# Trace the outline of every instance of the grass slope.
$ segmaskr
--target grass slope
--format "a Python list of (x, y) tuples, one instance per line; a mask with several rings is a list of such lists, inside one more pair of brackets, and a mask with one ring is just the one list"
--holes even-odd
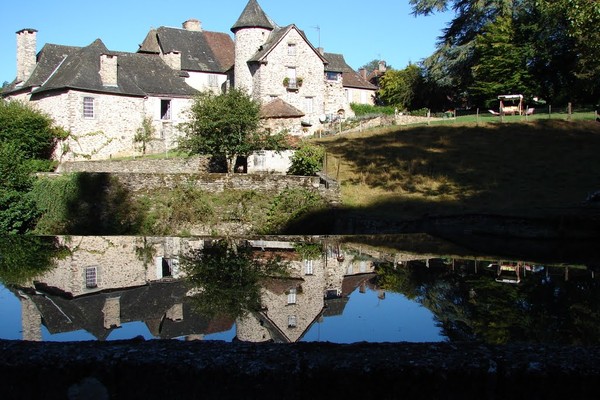
[(355, 134), (341, 135), (318, 140), (327, 150), (326, 171), (341, 182), (343, 204), (348, 208), (379, 217), (414, 218), (428, 214), (445, 215), (468, 213), (489, 213), (510, 215), (537, 216), (557, 215), (587, 210), (582, 204), (590, 192), (600, 189), (600, 124), (594, 121), (537, 120), (528, 122), (422, 126), (383, 128)]

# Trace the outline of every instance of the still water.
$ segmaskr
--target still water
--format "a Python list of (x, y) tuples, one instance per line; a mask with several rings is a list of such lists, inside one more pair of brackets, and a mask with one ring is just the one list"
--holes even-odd
[(529, 342), (536, 343), (594, 344), (600, 343), (600, 284), (593, 259), (566, 256), (535, 259), (525, 256), (489, 255), (435, 240), (426, 245), (422, 236), (394, 237), (287, 237), (241, 238), (86, 236), (52, 237), (0, 237), (0, 339), (46, 341), (115, 340), (141, 336), (148, 339), (211, 340), (263, 342), (327, 341), (336, 343), (371, 342), (427, 342), (472, 340), (493, 343)]

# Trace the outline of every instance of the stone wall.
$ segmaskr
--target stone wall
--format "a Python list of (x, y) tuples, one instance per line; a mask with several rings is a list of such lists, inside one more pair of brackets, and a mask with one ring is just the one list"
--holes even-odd
[(208, 192), (217, 193), (227, 190), (254, 190), (280, 192), (289, 188), (304, 188), (309, 190), (318, 191), (320, 184), (320, 179), (316, 177), (290, 176), (263, 174), (164, 174), (138, 173), (112, 173), (111, 176), (115, 177), (126, 187), (134, 192), (149, 191), (166, 188), (171, 189), (183, 186), (191, 186)]
[(129, 173), (197, 173), (208, 172), (209, 157), (196, 157), (186, 158), (156, 159), (110, 160), (105, 160), (66, 162), (60, 164), (56, 171), (62, 173), (82, 172)]
[(0, 384), (3, 389), (3, 399), (77, 399), (141, 398), (148, 399), (225, 399), (248, 398), (272, 399), (343, 398), (387, 399), (396, 398), (425, 399), (596, 399), (600, 390), (600, 348), (594, 347), (549, 346), (537, 345), (493, 346), (474, 343), (379, 343), (334, 344), (330, 343), (260, 344), (212, 341), (185, 342), (176, 340), (87, 342), (71, 343), (8, 341), (0, 340)]
[[(134, 142), (135, 133), (142, 127), (142, 122), (145, 117), (151, 117), (154, 131), (153, 139), (148, 146), (148, 152), (161, 152), (175, 147), (180, 134), (177, 126), (187, 120), (186, 113), (193, 100), (180, 98), (170, 99), (171, 113), (169, 119), (161, 119), (161, 98), (155, 97), (143, 98), (84, 92), (71, 90), (67, 92), (36, 95), (32, 96), (31, 101), (37, 108), (53, 117), (55, 124), (68, 130), (71, 134), (56, 150), (55, 159), (73, 161), (84, 160), (101, 160), (115, 157), (141, 155)], [(93, 117), (83, 117), (83, 100), (86, 96), (93, 99)]]

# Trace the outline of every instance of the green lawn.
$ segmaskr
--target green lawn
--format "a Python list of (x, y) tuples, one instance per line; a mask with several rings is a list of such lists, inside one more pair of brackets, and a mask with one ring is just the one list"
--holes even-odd
[(600, 124), (594, 121), (582, 121), (583, 116), (578, 115), (570, 122), (553, 114), (552, 119), (537, 114), (528, 121), (520, 116), (505, 117), (506, 123), (500, 123), (498, 117), (481, 117), (478, 124), (475, 117), (459, 117), (455, 120), (443, 120), (429, 125), (387, 127), (355, 134), (339, 135), (318, 140), (327, 149), (326, 172), (341, 181), (343, 205), (363, 212), (405, 218), (418, 217), (427, 214), (449, 214), (479, 212), (520, 215), (548, 215), (579, 210), (588, 194), (600, 188)]

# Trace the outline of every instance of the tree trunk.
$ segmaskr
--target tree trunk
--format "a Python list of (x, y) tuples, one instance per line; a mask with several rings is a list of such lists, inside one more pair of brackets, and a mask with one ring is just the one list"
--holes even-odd
[(235, 155), (230, 155), (226, 156), (227, 164), (227, 173), (231, 174), (232, 173), (234, 172), (235, 162), (237, 158), (237, 155), (233, 154)]

